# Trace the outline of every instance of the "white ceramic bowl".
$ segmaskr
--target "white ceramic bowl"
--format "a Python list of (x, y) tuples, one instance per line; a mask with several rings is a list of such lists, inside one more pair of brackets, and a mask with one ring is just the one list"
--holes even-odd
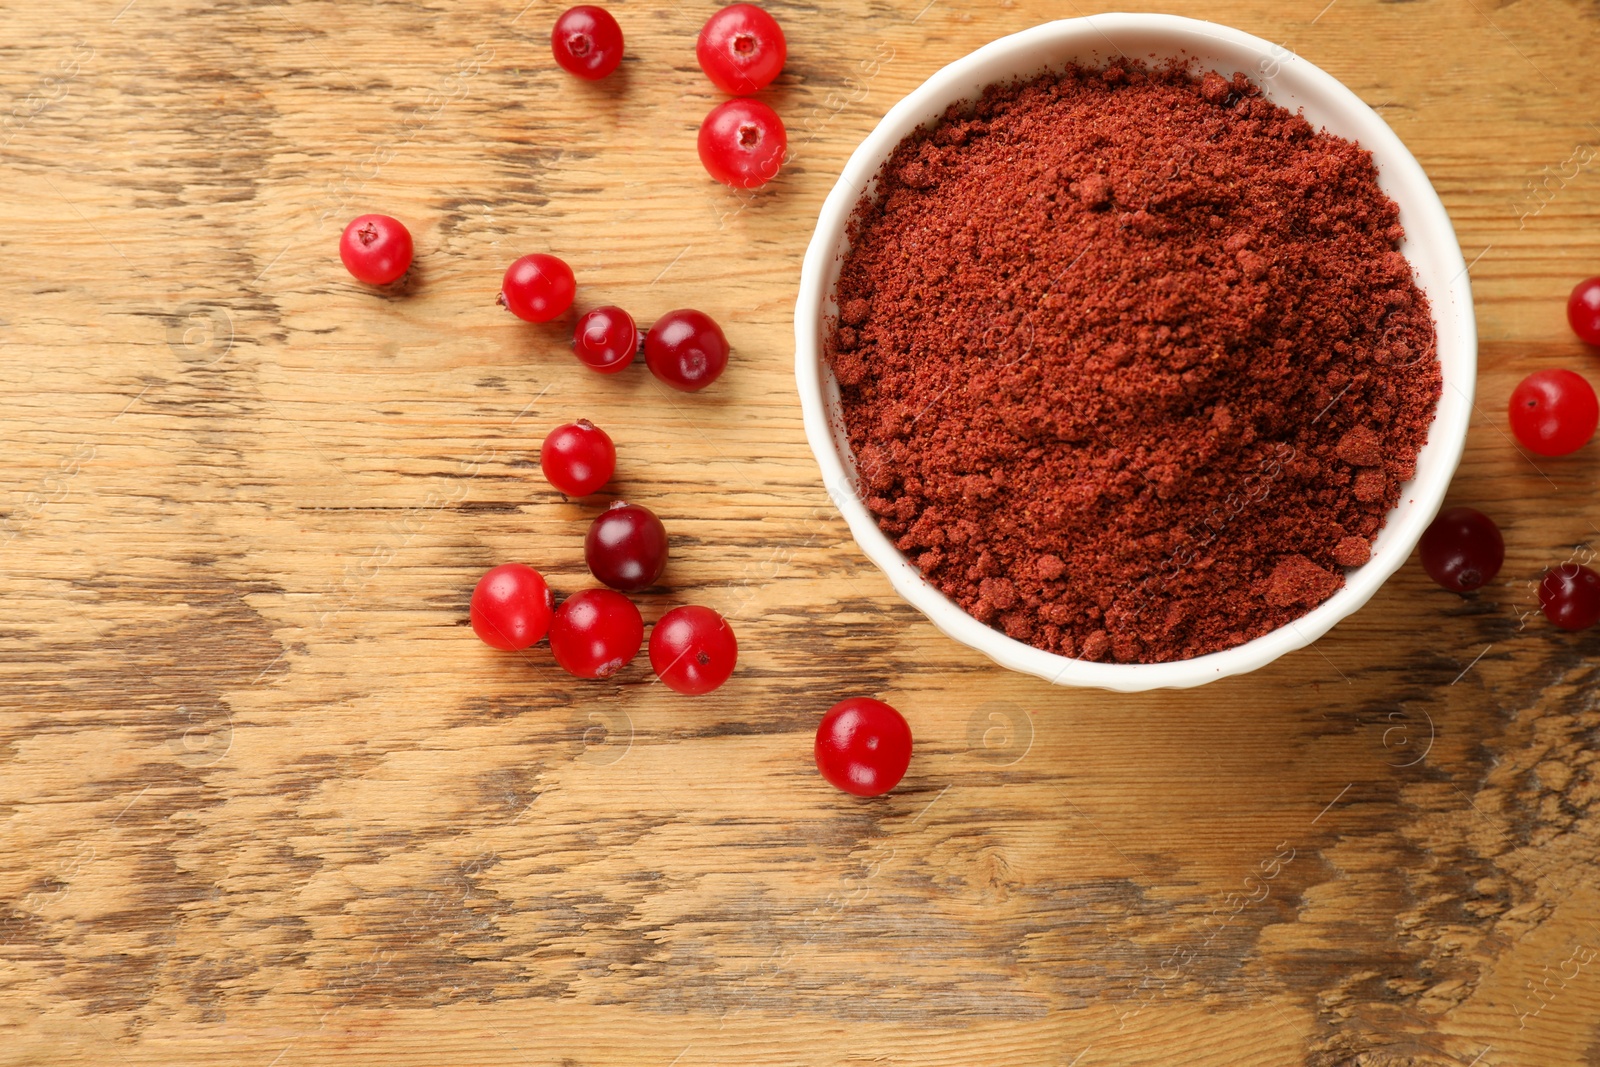
[[(1467, 268), (1445, 209), (1418, 163), (1380, 117), (1333, 77), (1278, 45), (1219, 24), (1158, 14), (1101, 14), (1048, 23), (995, 41), (940, 70), (894, 107), (854, 152), (823, 207), (804, 261), (795, 318), (797, 376), (807, 433), (828, 490), (862, 549), (886, 574), (896, 590), (946, 634), (988, 655), (1001, 665), (1058, 683), (1129, 691), (1192, 686), (1256, 669), (1319, 638), (1339, 621), (1362, 606), (1408, 557), (1442, 502), (1464, 446), (1476, 376), (1476, 334)], [(1313, 125), (1362, 144), (1375, 156), (1381, 188), (1398, 204), (1406, 238), (1402, 248), (1433, 307), (1444, 387), (1439, 407), (1415, 474), (1376, 540), (1369, 564), (1347, 573), (1347, 582), (1334, 596), (1295, 622), (1229, 650), (1182, 661), (1154, 664), (1097, 663), (1063, 657), (1014, 640), (976, 620), (927, 582), (879, 528), (857, 491), (853, 459), (842, 421), (838, 385), (822, 354), (827, 321), (837, 310), (833, 292), (847, 244), (846, 225), (860, 198), (872, 190), (883, 159), (916, 127), (934, 122), (952, 102), (975, 99), (987, 85), (1066, 64), (1101, 65), (1119, 53), (1142, 58), (1185, 55), (1203, 70), (1244, 71), (1273, 102), (1302, 114)]]

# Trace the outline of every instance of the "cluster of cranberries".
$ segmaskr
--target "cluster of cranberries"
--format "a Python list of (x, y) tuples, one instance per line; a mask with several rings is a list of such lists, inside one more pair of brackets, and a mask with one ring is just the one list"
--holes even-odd
[[(581, 590), (556, 606), (554, 594), (538, 571), (522, 563), (505, 563), (486, 572), (473, 591), (469, 612), (472, 628), (487, 645), (505, 651), (527, 650), (547, 635), (555, 663), (570, 674), (583, 679), (610, 678), (630, 662), (643, 646), (643, 616), (625, 593), (638, 593), (657, 583), (665, 569), (669, 548), (665, 527), (649, 509), (617, 500), (593, 520), (585, 540), (585, 558), (591, 574), (607, 588)], [(871, 698), (853, 698), (837, 704), (820, 720), (813, 755), (824, 778), (841, 790), (866, 798), (887, 793), (901, 780), (911, 760), (912, 736), (906, 720), (890, 705)], [(710, 608), (685, 605), (668, 611), (655, 625), (649, 639), (650, 666), (665, 685), (681, 694), (700, 695), (716, 690), (731, 676), (737, 661), (737, 642), (728, 621)], [(558, 427), (546, 437), (540, 456), (541, 469), (552, 486), (568, 496), (586, 496), (604, 486), (615, 470), (616, 451), (609, 435), (586, 420)]]
[[(628, 595), (653, 587), (665, 570), (669, 548), (665, 527), (650, 509), (618, 500), (593, 520), (585, 540), (585, 562), (603, 587), (576, 592), (559, 604), (540, 572), (520, 562), (500, 565), (483, 574), (470, 599), (469, 619), (476, 634), (492, 648), (522, 652), (547, 637), (555, 663), (570, 674), (585, 679), (609, 678), (634, 659), (644, 644), (644, 619)], [(683, 390), (698, 390), (715, 381), (727, 365), (729, 348), (719, 325), (699, 311), (683, 309), (663, 315), (642, 339), (632, 317), (621, 308), (606, 305), (587, 312), (577, 321), (573, 342), (578, 359), (599, 373), (616, 373), (631, 364), (642, 346), (649, 369), (666, 383)], [(824, 778), (841, 790), (864, 797), (886, 794), (900, 781), (909, 764), (913, 740), (907, 722), (893, 707), (871, 698), (853, 698), (837, 704), (820, 721), (814, 745), (815, 761)], [(737, 641), (726, 619), (710, 608), (686, 605), (666, 612), (651, 630), (648, 653), (652, 668), (666, 686), (688, 696), (709, 693), (728, 681), (737, 663)], [(540, 448), (540, 467), (549, 484), (569, 497), (587, 497), (602, 488), (614, 474), (617, 453), (611, 437), (585, 419), (553, 429)], [(353, 219), (340, 238), (340, 259), (355, 278), (371, 285), (387, 285), (406, 275), (415, 250), (405, 225), (389, 216), (373, 214)], [(499, 302), (525, 321), (547, 322), (567, 312), (576, 297), (575, 277), (567, 264), (552, 255), (534, 254), (515, 261), (504, 277)]]
[[(582, 679), (609, 678), (629, 663), (643, 646), (643, 617), (627, 595), (653, 587), (665, 570), (669, 548), (665, 526), (649, 509), (617, 500), (593, 520), (585, 540), (585, 558), (591, 574), (607, 588), (580, 591), (556, 606), (553, 593), (539, 572), (521, 563), (503, 564), (484, 574), (473, 593), (469, 611), (472, 628), (487, 645), (505, 651), (525, 651), (547, 635), (554, 660), (567, 672)], [(907, 721), (890, 705), (871, 698), (852, 698), (835, 705), (818, 724), (813, 756), (824, 778), (841, 790), (866, 798), (887, 793), (901, 780), (909, 764), (913, 741)], [(732, 675), (737, 659), (737, 641), (726, 619), (708, 607), (686, 606), (670, 610), (656, 623), (649, 640), (650, 665), (664, 684), (681, 694), (700, 695), (717, 689)], [(540, 453), (541, 470), (552, 486), (570, 497), (588, 496), (606, 484), (614, 472), (617, 452), (609, 435), (586, 420), (558, 427), (546, 437)]]
[[(1567, 456), (1590, 442), (1600, 421), (1600, 402), (1586, 378), (1567, 369), (1551, 369), (1530, 374), (1512, 392), (1509, 403), (1510, 428), (1521, 445), (1539, 456)], [(1460, 593), (1477, 589), (1493, 579), (1502, 567), (1505, 551), (1503, 538), (1493, 519), (1471, 508), (1459, 507), (1444, 510), (1425, 531), (1420, 543), (1421, 560), (1429, 576), (1443, 587)], [(1568, 631), (1584, 630), (1600, 622), (1600, 574), (1583, 565), (1570, 561), (1545, 571), (1537, 590), (1543, 615), (1554, 625)], [(1582, 281), (1571, 293), (1567, 309), (1570, 326), (1582, 341), (1600, 347), (1600, 276)]]
[[(593, 520), (585, 539), (585, 561), (602, 587), (575, 592), (560, 603), (539, 571), (522, 563), (505, 563), (483, 574), (470, 599), (469, 618), (477, 637), (500, 651), (525, 651), (547, 637), (553, 658), (567, 672), (582, 679), (610, 678), (635, 658), (644, 644), (644, 619), (628, 595), (653, 587), (665, 570), (669, 548), (665, 527), (650, 509), (617, 500)], [(572, 345), (579, 360), (599, 373), (614, 374), (627, 368), (642, 350), (651, 373), (674, 388), (694, 392), (716, 381), (727, 365), (730, 348), (718, 324), (701, 312), (683, 308), (661, 316), (642, 337), (631, 314), (609, 304), (586, 312), (576, 322)], [(815, 734), (814, 759), (824, 779), (845, 792), (864, 797), (883, 795), (898, 785), (910, 763), (913, 737), (904, 716), (883, 701), (859, 697), (841, 701), (824, 715)], [(786, 40), (775, 18), (751, 4), (735, 4), (716, 13), (702, 28), (696, 50), (701, 68), (717, 87), (739, 98), (758, 92), (780, 75), (786, 60)], [(649, 657), (653, 671), (671, 690), (690, 695), (708, 694), (729, 680), (737, 661), (737, 641), (726, 619), (708, 607), (682, 606), (664, 613), (650, 633)], [(715, 108), (702, 124), (697, 148), (710, 175), (735, 188), (755, 189), (776, 175), (787, 149), (786, 131), (775, 111), (757, 100), (733, 99)], [(586, 497), (600, 490), (614, 474), (617, 453), (610, 436), (585, 419), (553, 429), (540, 448), (540, 467), (549, 484), (569, 497)], [(622, 29), (605, 9), (585, 5), (565, 11), (552, 30), (552, 48), (558, 64), (575, 75), (596, 81), (612, 73), (624, 57)], [(519, 258), (505, 273), (497, 302), (526, 322), (548, 323), (567, 313), (576, 298), (576, 278), (568, 265), (553, 255), (535, 254)], [(413, 241), (405, 226), (388, 215), (364, 215), (352, 221), (341, 236), (340, 257), (354, 278), (371, 285), (389, 285), (405, 275), (414, 258)]]
[[(697, 38), (696, 53), (700, 68), (717, 87), (736, 97), (746, 97), (763, 89), (781, 73), (787, 58), (786, 39), (777, 21), (765, 10), (742, 2), (720, 10), (707, 21)], [(758, 188), (777, 174), (787, 148), (786, 131), (780, 118), (766, 103), (737, 98), (714, 108), (701, 125), (697, 148), (706, 171), (718, 180), (739, 189)], [(550, 38), (556, 63), (578, 77), (596, 81), (614, 72), (624, 56), (623, 32), (614, 17), (601, 7), (584, 5), (569, 9), (557, 19)]]
[[(643, 617), (627, 595), (653, 587), (665, 570), (669, 551), (667, 532), (659, 518), (646, 507), (616, 501), (593, 520), (585, 540), (585, 558), (591, 574), (606, 587), (576, 592), (556, 607), (554, 594), (538, 571), (518, 562), (492, 568), (479, 581), (470, 600), (471, 627), (488, 646), (507, 651), (522, 651), (548, 636), (551, 652), (559, 667), (584, 680), (609, 678), (631, 662), (643, 645)], [(650, 664), (664, 684), (681, 694), (698, 695), (716, 690), (732, 675), (737, 659), (737, 641), (724, 617), (706, 607), (686, 606), (669, 611), (654, 625), (649, 644)], [(541, 468), (550, 484), (568, 496), (589, 496), (611, 479), (617, 454), (610, 436), (586, 420), (557, 427), (545, 438), (540, 457)]]
[[(723, 331), (709, 315), (689, 308), (667, 312), (642, 336), (632, 316), (620, 307), (608, 305), (592, 309), (578, 319), (572, 342), (578, 359), (597, 372), (614, 375), (632, 364), (642, 348), (648, 368), (661, 382), (683, 391), (697, 391), (714, 383), (727, 367), (730, 349)], [(506, 270), (497, 302), (525, 321), (545, 324), (565, 314), (573, 304), (577, 291), (574, 273), (564, 261), (552, 255), (537, 253), (520, 257)], [(387, 285), (401, 278), (410, 267), (414, 252), (411, 235), (403, 224), (389, 216), (374, 214), (356, 217), (343, 232), (340, 245), (341, 259), (354, 278), (372, 285)]]
[[(607, 305), (588, 311), (578, 319), (573, 336), (574, 351), (580, 361), (598, 373), (615, 374), (631, 365), (642, 347), (647, 367), (661, 382), (683, 391), (697, 391), (711, 385), (726, 369), (730, 349), (723, 331), (711, 317), (694, 309), (679, 309), (664, 314), (642, 337), (633, 317), (619, 306)], [(565, 314), (575, 301), (576, 285), (571, 267), (555, 256), (535, 252), (517, 260), (507, 269), (498, 302), (526, 321), (544, 323)]]

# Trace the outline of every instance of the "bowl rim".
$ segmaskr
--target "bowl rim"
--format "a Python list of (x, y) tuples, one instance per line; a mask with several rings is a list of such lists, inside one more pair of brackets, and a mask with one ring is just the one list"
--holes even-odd
[[(849, 526), (853, 538), (901, 596), (949, 636), (981, 652), (1003, 666), (1059, 684), (1130, 692), (1195, 686), (1254, 670), (1312, 643), (1365, 604), (1406, 560), (1442, 503), (1463, 451), (1473, 405), (1477, 343), (1468, 269), (1447, 212), (1421, 165), (1379, 115), (1333, 76), (1281, 46), (1229, 26), (1180, 16), (1142, 13), (1105, 13), (1047, 22), (998, 39), (942, 67), (894, 105), (855, 149), (823, 204), (804, 258), (795, 310), (796, 374), (806, 435), (820, 467), (825, 488)], [(1028, 645), (982, 623), (930, 584), (884, 534), (856, 490), (837, 443), (824, 392), (833, 375), (824, 356), (820, 324), (831, 289), (829, 266), (839, 255), (847, 222), (893, 148), (916, 127), (927, 124), (953, 101), (972, 98), (972, 86), (1004, 81), (1004, 76), (974, 83), (972, 71), (1011, 54), (1046, 44), (1078, 57), (1090, 53), (1093, 36), (1118, 51), (1114, 34), (1153, 32), (1172, 37), (1173, 54), (1208, 41), (1243, 49), (1293, 69), (1299, 85), (1328, 111), (1338, 113), (1347, 138), (1359, 140), (1386, 177), (1385, 190), (1406, 216), (1407, 243), (1422, 233), (1453, 277), (1441, 290), (1428, 291), (1439, 343), (1442, 389), (1424, 450), (1438, 449), (1428, 471), (1402, 486), (1401, 499), (1385, 520), (1389, 541), (1362, 567), (1347, 571), (1344, 587), (1307, 614), (1244, 644), (1191, 659), (1149, 664), (1104, 663), (1070, 658)], [(1459, 341), (1447, 365), (1443, 336), (1447, 313)], [(1046, 65), (1032, 64), (1016, 73), (1042, 71)]]

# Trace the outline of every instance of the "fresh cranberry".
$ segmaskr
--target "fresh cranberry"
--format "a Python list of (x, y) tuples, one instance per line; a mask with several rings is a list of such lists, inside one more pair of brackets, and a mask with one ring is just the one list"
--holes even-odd
[(558, 665), (578, 678), (597, 679), (610, 677), (634, 658), (643, 644), (643, 624), (639, 611), (627, 597), (611, 590), (593, 589), (577, 593), (565, 600), (557, 611), (549, 631), (551, 651)]
[(394, 218), (379, 214), (368, 214), (357, 217), (347, 225), (340, 239), (340, 257), (347, 269), (357, 280), (374, 285), (386, 285), (402, 277), (413, 262), (414, 248), (412, 238), (405, 226)]
[(582, 497), (597, 491), (609, 481), (615, 469), (616, 453), (613, 442), (607, 434), (586, 419), (558, 426), (544, 440), (540, 454), (541, 468), (550, 485), (569, 497)]
[(841, 790), (863, 797), (877, 796), (889, 792), (902, 778), (909, 764), (912, 751), (912, 736), (908, 724), (896, 709), (881, 701), (865, 697), (847, 699), (834, 706), (822, 719), (817, 730), (814, 752), (817, 765), (824, 778)]
[(538, 571), (519, 563), (509, 563), (491, 569), (479, 580), (471, 598), (469, 616), (473, 630), (485, 643), (497, 649), (511, 651), (526, 649), (539, 641), (550, 628), (554, 606), (552, 592)]
[(1573, 289), (1566, 309), (1570, 325), (1580, 339), (1590, 345), (1600, 346), (1600, 277), (1592, 277), (1581, 282)]
[(574, 349), (579, 360), (592, 369), (605, 374), (617, 373), (629, 366), (636, 357), (640, 343), (640, 336), (634, 320), (625, 310), (614, 306), (604, 306), (589, 311), (578, 320), (574, 334)]
[(729, 345), (721, 329), (713, 319), (701, 312), (690, 309), (679, 309), (666, 314), (651, 327), (644, 340), (644, 349), (647, 366), (658, 379), (679, 390), (697, 391), (710, 385), (723, 373), (729, 358)]
[(557, 63), (570, 73), (587, 80), (599, 80), (613, 72), (622, 60), (624, 49), (623, 33), (614, 17), (598, 6), (584, 5), (570, 8), (558, 18), (552, 30), (552, 49)]
[(689, 695), (701, 695), (717, 689), (732, 675), (737, 659), (737, 642), (732, 629), (721, 615), (711, 609), (698, 606), (684, 606), (669, 611), (658, 621), (650, 636), (649, 655), (652, 667), (663, 683), (678, 693)]
[(709, 19), (699, 34), (696, 51), (699, 64), (709, 79), (719, 88), (733, 95), (740, 96), (757, 92), (772, 82), (783, 69), (786, 59), (786, 41), (780, 25), (769, 13), (751, 4), (735, 4), (719, 11)]
[(1512, 393), (1509, 406), (1510, 421), (1515, 436), (1529, 450), (1544, 456), (1562, 456), (1577, 450), (1591, 439), (1600, 420), (1600, 404), (1593, 389), (1582, 376), (1565, 369), (1538, 371), (1524, 379)]
[(535, 253), (519, 258), (506, 271), (498, 302), (520, 318), (532, 322), (547, 322), (563, 314), (572, 304), (576, 290), (575, 278), (570, 266), (555, 256)]
[(626, 592), (637, 592), (654, 585), (665, 569), (669, 551), (667, 534), (659, 518), (646, 507), (616, 501), (592, 522), (585, 541), (586, 562), (593, 575), (608, 587)]
[(1586, 629), (1600, 620), (1600, 575), (1587, 567), (1573, 563), (1568, 563), (1546, 572), (1539, 586), (1539, 597), (1542, 610), (1549, 621), (1564, 630), (1575, 631)]
[(786, 131), (779, 116), (765, 104), (755, 100), (735, 99), (719, 105), (704, 120), (698, 135), (698, 151), (704, 167), (713, 178), (738, 189), (754, 189), (766, 183), (778, 173), (787, 147)]
[(1477, 589), (1493, 579), (1500, 570), (1505, 554), (1503, 538), (1496, 524), (1489, 517), (1470, 507), (1454, 507), (1441, 512), (1423, 534), (1420, 543), (1421, 560), (1425, 570), (1432, 579), (1444, 588), (1460, 593)]

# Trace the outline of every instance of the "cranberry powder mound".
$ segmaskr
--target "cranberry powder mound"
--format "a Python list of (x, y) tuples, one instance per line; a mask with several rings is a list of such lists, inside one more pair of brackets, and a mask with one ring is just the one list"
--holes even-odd
[(1442, 386), (1430, 307), (1402, 254), (1398, 207), (1380, 190), (1370, 153), (1267, 101), (1247, 78), (1131, 64), (1101, 70), (1075, 69), (996, 87), (899, 144), (853, 217), (827, 345), (864, 498), (884, 530), (932, 583), (983, 622), (1042, 649), (1089, 660), (1159, 663), (1233, 647), (1293, 621), (1326, 599), (1364, 562), (1426, 439)]

